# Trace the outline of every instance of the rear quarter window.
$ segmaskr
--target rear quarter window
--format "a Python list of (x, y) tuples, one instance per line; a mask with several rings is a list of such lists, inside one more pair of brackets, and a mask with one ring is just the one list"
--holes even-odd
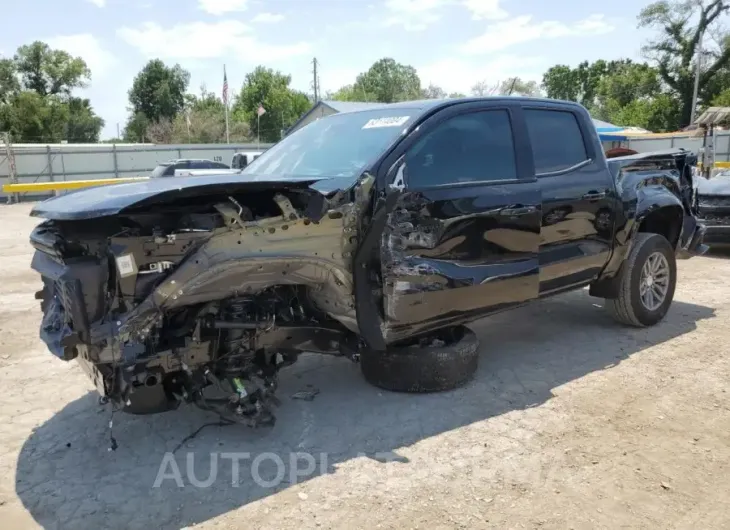
[(525, 118), (532, 147), (535, 170), (537, 175), (557, 172), (566, 170), (588, 160), (587, 152), (583, 135), (576, 117), (572, 112), (555, 110), (539, 109), (525, 109)]

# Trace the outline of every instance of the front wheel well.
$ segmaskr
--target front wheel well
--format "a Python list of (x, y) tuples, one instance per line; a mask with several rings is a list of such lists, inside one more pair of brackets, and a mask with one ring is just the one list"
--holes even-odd
[(665, 237), (675, 250), (680, 236), (683, 219), (683, 211), (682, 206), (673, 206), (662, 207), (648, 214), (641, 222), (638, 229), (638, 232), (659, 234)]

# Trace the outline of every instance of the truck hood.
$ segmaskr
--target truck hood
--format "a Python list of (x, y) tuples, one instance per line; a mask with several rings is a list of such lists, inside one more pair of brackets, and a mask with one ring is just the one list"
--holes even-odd
[(727, 174), (723, 174), (717, 175), (709, 180), (704, 178), (698, 178), (698, 195), (719, 195), (730, 196), (730, 173)]
[(44, 201), (34, 207), (29, 215), (54, 220), (79, 220), (105, 217), (121, 213), (129, 209), (163, 202), (175, 198), (221, 194), (222, 193), (233, 194), (248, 191), (274, 190), (292, 188), (309, 188), (322, 194), (327, 194), (349, 187), (357, 179), (344, 177), (291, 177), (263, 176), (236, 173), (152, 179), (144, 181), (103, 186), (83, 189)]

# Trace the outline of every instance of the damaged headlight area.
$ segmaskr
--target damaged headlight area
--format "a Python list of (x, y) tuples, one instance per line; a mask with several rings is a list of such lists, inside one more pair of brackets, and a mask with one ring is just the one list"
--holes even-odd
[(272, 424), (278, 370), (294, 362), (302, 351), (354, 356), (357, 332), (351, 270), (352, 254), (357, 243), (359, 210), (366, 203), (362, 195), (339, 199), (335, 207), (315, 191), (293, 187), (289, 189), (216, 197), (205, 200), (169, 201), (94, 219), (52, 219), (39, 224), (30, 237), (36, 252), (31, 266), (42, 276), (44, 288), (36, 294), (44, 314), (39, 334), (53, 354), (64, 360), (77, 360), (93, 381), (100, 394), (127, 412), (145, 414), (175, 409), (180, 403), (192, 403), (232, 421), (252, 426)]

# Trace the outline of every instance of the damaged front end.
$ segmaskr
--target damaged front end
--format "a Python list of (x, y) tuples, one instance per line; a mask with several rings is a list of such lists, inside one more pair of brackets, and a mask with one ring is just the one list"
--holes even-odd
[(114, 204), (97, 188), (94, 195), (80, 192), (41, 203), (33, 214), (48, 218), (33, 231), (30, 243), (37, 249), (31, 265), (43, 278), (44, 287), (37, 295), (44, 313), (40, 334), (50, 351), (65, 361), (76, 359), (93, 380), (100, 394), (129, 412), (143, 414), (170, 410), (187, 401), (218, 413), (229, 420), (252, 425), (271, 423), (278, 371), (305, 351), (348, 356), (357, 350), (359, 342), (353, 290), (352, 257), (358, 244), (365, 212), (369, 204), (373, 178), (365, 174), (358, 183), (344, 190), (325, 192), (312, 188), (313, 181), (243, 182), (239, 180), (200, 185), (202, 177), (194, 177), (189, 187), (181, 186), (178, 178), (170, 190), (148, 189), (162, 184), (142, 184), (117, 191), (124, 204)]

